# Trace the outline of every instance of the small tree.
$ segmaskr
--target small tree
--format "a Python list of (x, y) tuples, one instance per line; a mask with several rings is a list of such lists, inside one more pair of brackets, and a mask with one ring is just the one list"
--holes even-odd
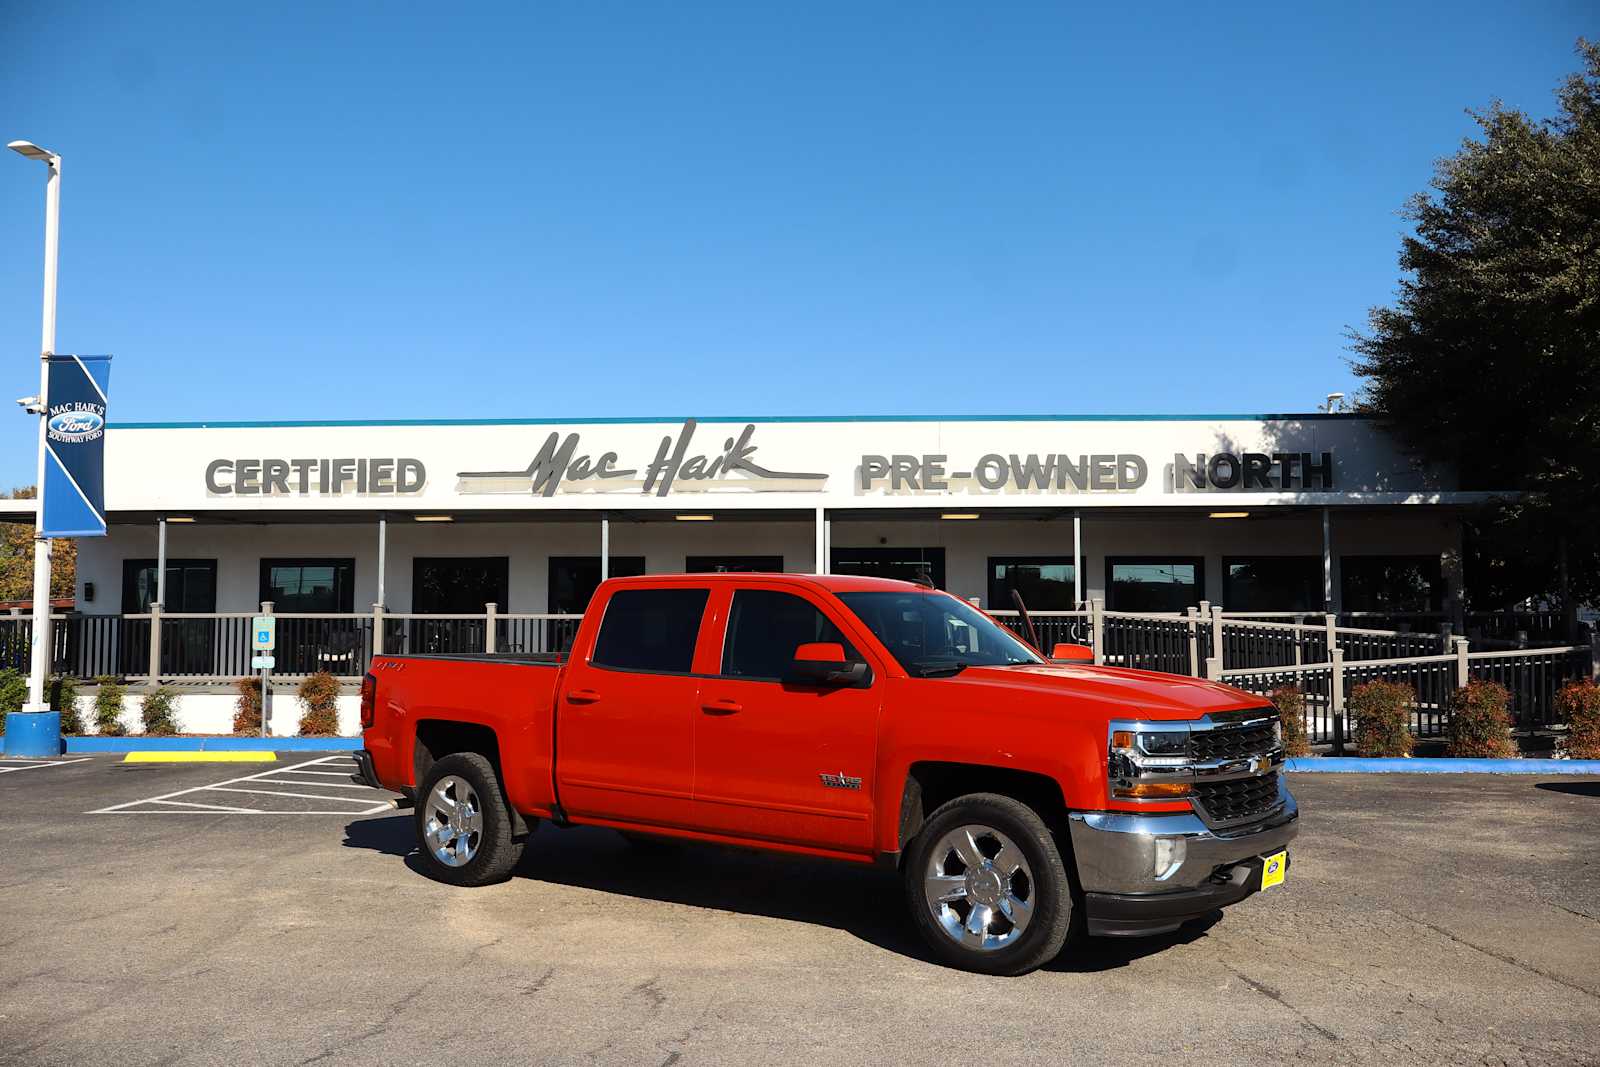
[(1273, 691), (1269, 698), (1278, 711), (1281, 719), (1284, 755), (1291, 758), (1309, 756), (1311, 752), (1305, 723), (1305, 694), (1299, 687), (1287, 686)]
[(94, 716), (97, 733), (104, 736), (122, 736), (127, 733), (122, 718), (125, 689), (111, 676), (102, 676), (96, 679), (97, 691), (94, 702)]
[(170, 688), (163, 686), (145, 696), (141, 702), (141, 716), (144, 734), (154, 736), (170, 736), (178, 733), (174, 710), (175, 694)]
[(1453, 696), (1449, 721), (1447, 754), (1454, 757), (1475, 758), (1514, 758), (1519, 754), (1511, 735), (1513, 721), (1509, 711), (1511, 696), (1505, 687), (1493, 681), (1470, 681), (1468, 686), (1458, 689)]
[(237, 680), (235, 687), (240, 694), (236, 703), (236, 710), (233, 722), (233, 730), (234, 734), (257, 735), (261, 732), (263, 709), (262, 690), (260, 677), (248, 676)]
[(304, 710), (299, 722), (298, 731), (300, 736), (328, 737), (337, 736), (339, 731), (337, 701), (340, 690), (338, 681), (328, 672), (318, 672), (307, 677), (301, 682), (297, 694)]
[(79, 703), (78, 680), (71, 676), (63, 675), (53, 679), (51, 685), (51, 706), (60, 713), (60, 729), (64, 735), (80, 735), (85, 732)]
[(1409, 729), (1410, 709), (1415, 700), (1415, 690), (1403, 684), (1379, 680), (1367, 683), (1355, 688), (1349, 700), (1349, 711), (1354, 720), (1354, 740), (1358, 755), (1366, 757), (1405, 757), (1412, 753), (1413, 739)]
[(1567, 722), (1569, 730), (1566, 745), (1567, 756), (1574, 759), (1600, 759), (1600, 688), (1591, 679), (1570, 681), (1557, 692), (1556, 703), (1558, 713)]
[(0, 670), (0, 736), (5, 733), (5, 718), (11, 712), (19, 712), (27, 700), (27, 680), (19, 671), (7, 668)]

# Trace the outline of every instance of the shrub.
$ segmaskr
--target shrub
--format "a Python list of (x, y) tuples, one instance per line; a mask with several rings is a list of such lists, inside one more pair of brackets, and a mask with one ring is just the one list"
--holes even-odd
[(175, 693), (167, 687), (163, 686), (145, 696), (141, 702), (141, 716), (144, 734), (155, 736), (170, 736), (178, 733), (174, 710)]
[(121, 719), (125, 690), (113, 677), (103, 676), (96, 679), (98, 689), (94, 703), (94, 717), (97, 733), (106, 736), (123, 736), (127, 731)]
[(238, 679), (235, 686), (240, 695), (236, 703), (236, 710), (233, 722), (233, 730), (234, 734), (259, 735), (262, 727), (263, 704), (262, 700), (261, 681), (259, 677), (250, 676)]
[(1567, 683), (1557, 692), (1556, 705), (1558, 713), (1567, 722), (1569, 729), (1566, 746), (1567, 755), (1574, 759), (1600, 759), (1600, 688), (1593, 680), (1583, 679)]
[(1477, 758), (1514, 758), (1519, 754), (1510, 734), (1513, 723), (1509, 710), (1510, 693), (1504, 686), (1492, 681), (1472, 681), (1465, 687), (1457, 690), (1452, 698), (1448, 729), (1447, 756)]
[(341, 689), (337, 680), (328, 672), (320, 672), (308, 676), (300, 683), (297, 695), (304, 710), (299, 722), (298, 731), (300, 736), (337, 736), (339, 729), (337, 707), (337, 698)]
[(51, 681), (50, 704), (60, 713), (60, 730), (65, 735), (82, 735), (85, 731), (79, 704), (79, 680), (70, 676), (59, 676)]
[(18, 671), (8, 668), (0, 670), (0, 735), (4, 734), (5, 717), (11, 712), (19, 712), (27, 700), (27, 678)]
[(1286, 757), (1303, 757), (1311, 755), (1305, 721), (1305, 695), (1299, 687), (1287, 686), (1272, 691), (1269, 698), (1280, 714), (1282, 725), (1283, 748)]
[(1354, 719), (1353, 738), (1358, 755), (1366, 757), (1402, 757), (1411, 755), (1413, 740), (1409, 728), (1410, 706), (1415, 700), (1414, 689), (1403, 684), (1385, 681), (1374, 681), (1355, 687), (1348, 703), (1349, 714)]

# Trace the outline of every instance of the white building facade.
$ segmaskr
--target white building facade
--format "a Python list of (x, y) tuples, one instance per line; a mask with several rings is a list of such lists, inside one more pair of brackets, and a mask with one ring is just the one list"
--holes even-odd
[(79, 542), (76, 607), (83, 614), (138, 614), (160, 599), (166, 612), (245, 612), (271, 601), (279, 612), (460, 612), (568, 613), (580, 610), (601, 575), (727, 569), (918, 575), (987, 607), (1008, 608), (1013, 587), (1036, 609), (1063, 609), (1097, 597), (1113, 610), (1179, 610), (1205, 600), (1231, 611), (1362, 613), (1448, 619), (1461, 608), (1461, 512), (1485, 496), (1457, 491), (1451, 472), (1419, 466), (1369, 419), (1318, 415), (981, 418), (838, 418), (447, 422), (124, 424), (109, 427), (106, 440), (107, 537)]

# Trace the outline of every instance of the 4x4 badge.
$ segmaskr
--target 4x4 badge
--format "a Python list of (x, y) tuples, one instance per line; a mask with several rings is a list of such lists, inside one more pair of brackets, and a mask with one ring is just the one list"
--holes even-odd
[(842, 772), (838, 774), (822, 773), (819, 776), (823, 786), (830, 788), (859, 790), (863, 780), (859, 777), (848, 776)]

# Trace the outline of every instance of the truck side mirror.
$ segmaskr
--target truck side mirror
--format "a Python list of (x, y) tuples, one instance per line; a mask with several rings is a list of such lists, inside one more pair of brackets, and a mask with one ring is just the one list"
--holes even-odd
[(793, 684), (834, 688), (859, 687), (868, 681), (867, 664), (859, 661), (851, 662), (846, 660), (843, 646), (835, 642), (813, 642), (800, 644), (796, 648), (789, 672), (784, 681)]
[(1094, 659), (1094, 652), (1092, 647), (1080, 644), (1068, 643), (1059, 643), (1054, 646), (1051, 657), (1052, 661), (1071, 663), (1092, 663)]

